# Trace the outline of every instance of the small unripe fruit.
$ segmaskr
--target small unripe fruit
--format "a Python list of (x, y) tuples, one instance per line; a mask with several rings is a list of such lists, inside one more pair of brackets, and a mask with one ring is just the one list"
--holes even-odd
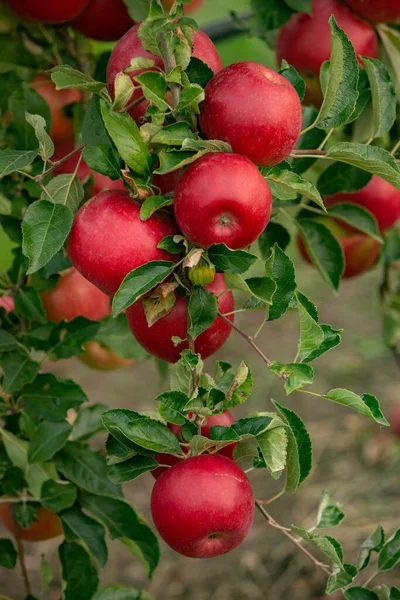
[(154, 522), (159, 533), (166, 543), (177, 552), (190, 558), (209, 558), (229, 552), (241, 544), (246, 537), (252, 525), (254, 514), (254, 495), (249, 481), (243, 471), (230, 459), (217, 455), (201, 455), (183, 460), (170, 468), (158, 478), (154, 486), (151, 499), (151, 509)]
[(206, 261), (200, 261), (200, 263), (193, 267), (189, 268), (188, 275), (189, 279), (193, 285), (198, 286), (204, 286), (209, 284), (213, 282), (215, 277), (216, 271), (215, 267), (210, 266)]

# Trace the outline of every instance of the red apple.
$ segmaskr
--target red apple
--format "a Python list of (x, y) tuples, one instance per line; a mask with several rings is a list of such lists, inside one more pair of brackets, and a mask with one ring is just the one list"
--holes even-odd
[(0, 297), (0, 307), (4, 308), (7, 314), (11, 313), (14, 309), (14, 300), (12, 297), (5, 295), (1, 296)]
[(164, 237), (178, 233), (175, 223), (169, 216), (162, 212), (158, 212), (146, 221), (140, 220), (140, 205), (126, 193), (121, 191), (104, 191), (94, 197), (81, 207), (76, 216), (68, 240), (68, 253), (71, 261), (80, 273), (105, 293), (112, 295), (117, 291), (125, 276), (132, 270), (150, 261), (163, 260), (177, 262), (178, 257), (156, 247)]
[(338, 193), (332, 196), (324, 197), (324, 202), (327, 207), (340, 203), (350, 203), (360, 205), (372, 213), (377, 220), (381, 232), (384, 232), (395, 224), (400, 218), (400, 192), (391, 184), (378, 176), (374, 175), (365, 187), (353, 193)]
[(81, 101), (82, 96), (80, 91), (73, 89), (66, 89), (57, 91), (55, 85), (51, 79), (45, 75), (37, 75), (30, 85), (33, 88), (42, 96), (49, 106), (52, 120), (51, 127), (49, 134), (55, 144), (65, 141), (73, 136), (74, 129), (73, 118), (64, 112), (68, 106)]
[[(214, 426), (219, 426), (230, 427), (235, 421), (231, 411), (227, 410), (222, 413), (208, 417), (205, 423), (201, 428), (201, 435), (210, 439), (210, 429)], [(153, 457), (161, 464), (166, 464), (171, 466), (178, 463), (181, 459), (175, 456), (167, 454), (159, 454)], [(233, 452), (237, 443), (236, 442), (220, 449), (217, 453), (233, 460)], [(168, 427), (179, 440), (182, 429), (182, 427), (178, 425), (168, 423)], [(160, 467), (150, 472), (156, 480), (168, 468), (164, 467)], [(193, 414), (189, 413), (189, 418), (191, 418)]]
[[(191, 0), (193, 1), (189, 4), (185, 4), (184, 6), (184, 10), (185, 14), (187, 14), (195, 11), (203, 5), (204, 1), (205, 0)], [(172, 6), (174, 2), (174, 0), (163, 0), (163, 4), (168, 11)]]
[[(343, 250), (345, 261), (345, 268), (343, 278), (351, 278), (363, 273), (368, 270), (374, 265), (380, 254), (381, 246), (377, 240), (367, 235), (347, 226), (342, 226), (337, 220), (324, 217), (318, 217), (314, 219), (329, 228), (338, 240)], [(298, 236), (298, 244), (301, 255), (308, 262), (312, 264), (302, 239)]]
[(154, 522), (159, 534), (170, 547), (182, 555), (193, 558), (209, 558), (229, 552), (240, 545), (246, 537), (251, 527), (254, 516), (254, 496), (249, 480), (241, 469), (231, 459), (218, 455), (201, 455), (183, 460), (169, 469), (155, 482), (151, 499), (151, 509)]
[(393, 22), (400, 19), (400, 0), (346, 0), (346, 2), (354, 12), (366, 19), (373, 22)]
[[(90, 175), (93, 177), (93, 186), (90, 186), (90, 193), (93, 194), (108, 190), (118, 190), (125, 191), (126, 189), (122, 179), (112, 180), (108, 177), (89, 168), (83, 158), (82, 158), (79, 165), (77, 175), (82, 182), (86, 181)], [(54, 170), (54, 175), (66, 174), (74, 172), (79, 159), (79, 152), (73, 155)], [(62, 158), (74, 150), (76, 144), (72, 138), (59, 144), (55, 147), (55, 151), (52, 160), (56, 161)]]
[(133, 25), (133, 21), (130, 16), (123, 0), (89, 0), (89, 3), (83, 12), (70, 24), (81, 33), (90, 38), (101, 41), (111, 41), (119, 39)]
[(231, 249), (245, 248), (254, 242), (264, 230), (269, 220), (272, 204), (272, 197), (270, 189), (265, 179), (251, 161), (237, 154), (223, 153), (210, 153), (193, 163), (181, 177), (175, 190), (174, 201), (174, 211), (177, 222), (184, 235), (195, 245), (206, 248), (215, 243), (224, 243)]
[(163, 195), (174, 191), (181, 175), (181, 170), (179, 169), (163, 175), (154, 174), (152, 180), (152, 186), (159, 189), (160, 193)]
[(49, 24), (55, 24), (67, 22), (77, 17), (85, 8), (89, 0), (4, 0), (9, 7), (19, 18), (30, 21)]
[[(18, 524), (18, 533), (20, 538), (26, 541), (33, 542), (37, 542), (54, 538), (63, 534), (63, 530), (61, 522), (57, 515), (43, 507), (38, 507), (35, 514), (35, 520), (33, 520), (29, 528), (24, 528)], [(7, 529), (15, 535), (15, 527), (12, 512), (13, 503), (10, 502), (0, 503), (0, 517)]]
[(81, 275), (77, 270), (72, 268), (61, 273), (57, 285), (53, 288), (42, 293), (41, 298), (47, 319), (54, 322), (58, 323), (62, 320), (70, 321), (78, 317), (83, 317), (96, 321), (103, 319), (111, 314), (110, 298)]
[(340, 0), (312, 0), (312, 15), (305, 13), (296, 13), (291, 18), (281, 29), (277, 41), (276, 51), (278, 64), (284, 59), (297, 69), (307, 82), (307, 93), (304, 103), (320, 105), (322, 100), (322, 94), (319, 82), (319, 74), (322, 63), (330, 59), (331, 53), (331, 41), (329, 19), (333, 13), (340, 28), (344, 30), (353, 44), (357, 54), (377, 58), (379, 54), (378, 39), (374, 28), (349, 10)]
[[(187, 334), (187, 301), (181, 296), (176, 293), (176, 302), (171, 312), (166, 316), (157, 321), (149, 328), (141, 299), (126, 310), (129, 325), (134, 336), (141, 345), (151, 354), (163, 360), (173, 363), (179, 360), (181, 352), (189, 346), (185, 341), (175, 347), (171, 339), (174, 335), (184, 339)], [(200, 353), (203, 359), (210, 356), (223, 346), (232, 331), (229, 325), (217, 317), (210, 327), (197, 337), (195, 341), (195, 352)], [(218, 306), (221, 313), (231, 313), (234, 309), (234, 300), (231, 292), (226, 292), (227, 288), (225, 283), (223, 274), (217, 274), (213, 282), (205, 288), (217, 296), (225, 292), (218, 300)], [(228, 317), (233, 321), (233, 314)]]
[(300, 99), (295, 89), (284, 77), (265, 66), (254, 62), (239, 62), (226, 67), (211, 79), (205, 89), (205, 99), (201, 106), (200, 127), (209, 139), (219, 139), (229, 143), (235, 153), (241, 154), (260, 166), (273, 166), (285, 159), (295, 147), (301, 131), (302, 115)]
[[(156, 67), (163, 69), (164, 65), (162, 58), (152, 54), (143, 48), (141, 41), (138, 35), (139, 23), (128, 31), (119, 41), (114, 48), (109, 61), (107, 69), (107, 81), (110, 94), (114, 99), (114, 84), (117, 74), (130, 65), (131, 59), (139, 57), (152, 59), (155, 63)], [(214, 45), (208, 36), (200, 30), (195, 33), (194, 38), (193, 56), (198, 58), (205, 62), (216, 74), (222, 67), (222, 62)], [(146, 100), (133, 107), (129, 112), (138, 124), (142, 123), (146, 111), (149, 104)], [(134, 93), (128, 103), (136, 100), (142, 96), (142, 92), (139, 87)], [(145, 70), (141, 69), (136, 71), (129, 73), (132, 79), (142, 73)]]
[(400, 404), (398, 401), (397, 403), (393, 408), (391, 414), (390, 422), (392, 430), (397, 436), (400, 436)]
[(78, 359), (87, 366), (97, 370), (105, 371), (112, 370), (116, 370), (130, 365), (134, 363), (136, 359), (130, 358), (126, 359), (121, 357), (112, 349), (106, 345), (93, 341), (85, 343), (83, 346), (86, 352), (77, 356)]

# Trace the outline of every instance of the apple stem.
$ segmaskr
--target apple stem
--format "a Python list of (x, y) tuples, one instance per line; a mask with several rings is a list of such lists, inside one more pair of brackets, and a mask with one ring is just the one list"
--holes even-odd
[[(159, 36), (162, 52), (162, 57), (164, 62), (165, 70), (167, 75), (177, 66), (176, 59), (174, 55), (169, 54), (168, 47), (164, 33), (160, 33)], [(180, 97), (180, 93), (181, 89), (179, 85), (173, 82), (169, 82), (169, 86), (171, 93), (172, 100), (171, 104), (175, 112), (179, 103)], [(181, 120), (183, 119), (175, 114), (176, 120)]]
[(316, 566), (330, 576), (332, 574), (331, 570), (322, 563), (302, 545), (302, 544), (288, 529), (283, 527), (278, 523), (272, 517), (257, 500), (255, 503), (258, 509), (271, 527), (281, 530), (285, 536), (293, 542)]
[(143, 95), (141, 96), (125, 106), (124, 107), (121, 111), (122, 112), (127, 112), (132, 108), (142, 103), (145, 99), (145, 98)]
[(25, 589), (28, 596), (32, 596), (32, 591), (28, 573), (26, 566), (25, 559), (25, 553), (23, 544), (20, 536), (19, 529), (19, 525), (13, 510), (12, 515), (14, 527), (14, 533), (16, 541), (18, 554), (21, 567), (22, 576), (24, 581)]

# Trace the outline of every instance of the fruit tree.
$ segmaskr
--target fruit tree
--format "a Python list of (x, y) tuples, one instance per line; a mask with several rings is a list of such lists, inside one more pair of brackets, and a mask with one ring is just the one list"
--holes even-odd
[[(0, 274), (0, 518), (7, 536), (0, 539), (0, 568), (21, 569), (27, 600), (43, 599), (45, 590), (32, 589), (23, 543), (57, 538), (64, 600), (122, 600), (150, 598), (146, 590), (99, 585), (99, 572), (113, 550), (106, 537), (122, 542), (151, 577), (160, 560), (159, 537), (184, 558), (212, 558), (239, 548), (251, 530), (255, 513), (289, 539), (326, 577), (326, 592), (352, 600), (399, 600), (400, 587), (385, 585), (385, 573), (400, 562), (400, 529), (384, 532), (380, 525), (363, 544), (358, 558), (345, 556), (338, 540), (318, 530), (338, 525), (345, 515), (324, 491), (315, 525), (280, 525), (270, 513), (270, 504), (306, 485), (312, 466), (312, 441), (293, 398), (307, 393), (323, 403), (334, 402), (344, 416), (353, 410), (382, 430), (389, 426), (378, 399), (366, 390), (360, 395), (339, 382), (333, 389), (311, 389), (321, 355), (335, 356), (343, 330), (322, 321), (292, 260), (297, 251), (313, 267), (304, 272), (337, 293), (343, 281), (375, 268), (383, 273), (379, 293), (385, 342), (400, 363), (400, 233), (400, 121), (397, 102), (400, 97), (400, 3), (374, 0), (250, 0), (247, 14), (237, 14), (232, 23), (274, 47), (278, 69), (246, 59), (224, 66), (214, 43), (191, 16), (202, 1), (121, 0), (5, 0), (0, 6), (1, 32), (0, 223), (13, 259)], [(73, 357), (96, 370), (139, 369), (142, 360), (152, 361), (163, 377), (164, 392), (148, 399), (146, 411), (91, 403), (77, 381), (59, 376), (54, 362)], [(279, 378), (281, 398), (265, 398), (262, 411), (245, 410), (257, 381), (245, 359), (232, 366), (224, 360), (224, 346), (229, 337), (243, 340), (262, 364), (264, 379)], [(276, 356), (273, 340), (261, 345), (259, 335), (288, 313), (295, 319), (299, 332), (297, 348), (286, 347), (285, 358)], [(147, 503), (154, 523), (146, 523), (124, 495), (123, 484), (146, 476), (153, 487)], [(269, 483), (280, 481), (281, 491), (267, 499), (256, 498), (252, 478), (256, 469)], [(260, 324), (255, 334), (241, 328), (236, 314), (253, 311)], [(50, 564), (42, 559), (42, 581), (49, 579)], [(399, 433), (400, 411), (393, 411), (394, 431)], [(105, 374), (95, 373), (99, 390)], [(106, 51), (99, 42), (112, 42)]]

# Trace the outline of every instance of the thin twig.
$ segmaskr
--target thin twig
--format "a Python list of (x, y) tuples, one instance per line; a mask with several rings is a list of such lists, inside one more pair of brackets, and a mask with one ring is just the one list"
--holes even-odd
[[(162, 56), (164, 63), (166, 74), (168, 75), (177, 65), (175, 56), (170, 54), (168, 50), (167, 42), (164, 34), (160, 33), (159, 37), (162, 51)], [(179, 84), (173, 82), (169, 82), (169, 86), (171, 93), (171, 104), (175, 112), (179, 102), (181, 89)], [(176, 120), (181, 120), (180, 117), (176, 116)]]
[(317, 567), (325, 573), (330, 576), (332, 573), (324, 564), (317, 560), (317, 558), (306, 549), (296, 537), (292, 535), (292, 533), (275, 521), (272, 517), (257, 500), (255, 503), (258, 509), (271, 527), (281, 530), (283, 534), (295, 544), (297, 548), (299, 548), (314, 564)]
[(34, 180), (40, 183), (44, 178), (67, 160), (74, 155), (79, 152), (81, 152), (85, 149), (85, 144), (81, 144), (81, 145), (77, 147), (72, 151), (57, 161), (53, 162), (51, 167), (42, 173), (42, 174), (35, 177)]
[(299, 155), (310, 154), (318, 156), (325, 155), (326, 155), (326, 151), (323, 150), (318, 148), (319, 149), (295, 149), (292, 155)]
[(250, 336), (245, 333), (239, 328), (229, 319), (222, 313), (218, 312), (218, 316), (227, 324), (246, 340), (247, 342), (256, 352), (262, 359), (267, 366), (270, 366), (272, 363), (265, 355), (261, 350), (254, 342)]
[(28, 573), (26, 568), (24, 547), (20, 535), (20, 528), (13, 510), (12, 512), (11, 510), (14, 527), (14, 534), (16, 541), (18, 554), (21, 567), (22, 575), (24, 582), (26, 592), (28, 596), (32, 595), (32, 591)]
[(141, 95), (143, 96), (141, 96), (125, 106), (124, 107), (121, 111), (122, 112), (127, 112), (132, 108), (140, 104), (145, 100), (145, 96)]
[(400, 139), (393, 148), (390, 153), (393, 156), (395, 156), (400, 147)]
[(379, 570), (376, 570), (365, 582), (363, 585), (363, 587), (365, 587), (370, 584), (375, 577), (379, 574)]

